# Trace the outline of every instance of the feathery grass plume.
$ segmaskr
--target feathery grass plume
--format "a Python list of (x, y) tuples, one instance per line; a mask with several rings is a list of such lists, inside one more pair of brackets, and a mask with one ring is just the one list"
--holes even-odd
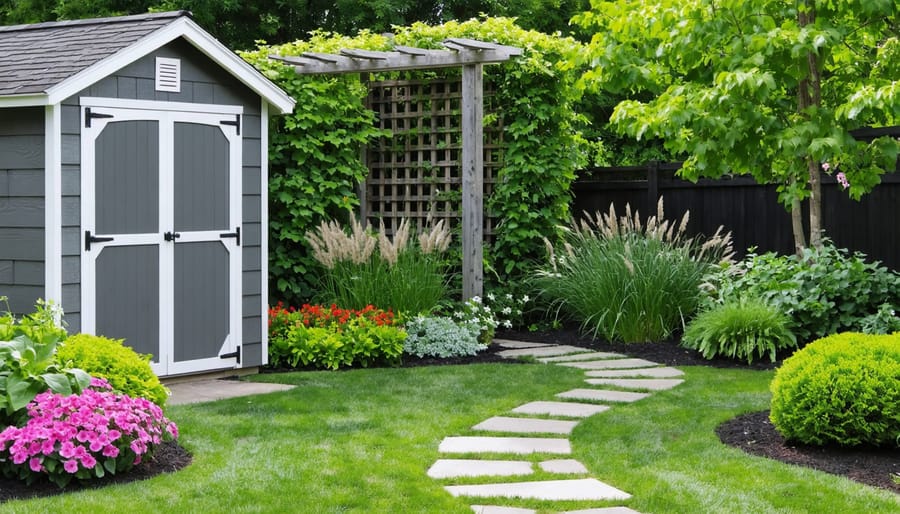
[(328, 222), (322, 221), (315, 231), (306, 231), (305, 236), (312, 249), (314, 258), (328, 269), (333, 269), (336, 263), (346, 259), (346, 247), (345, 243), (346, 235), (340, 225), (337, 221), (332, 220)]
[(407, 249), (410, 231), (410, 224), (408, 219), (403, 218), (393, 236), (392, 242), (387, 236), (387, 231), (382, 219), (380, 223), (378, 237), (378, 244), (381, 256), (391, 267), (397, 263), (398, 255)]
[(429, 230), (421, 232), (418, 237), (420, 250), (423, 254), (428, 255), (435, 253), (439, 254), (445, 252), (449, 247), (451, 240), (451, 234), (449, 229), (446, 225), (445, 220), (442, 219), (431, 226)]
[(350, 223), (351, 231), (351, 235), (344, 240), (348, 243), (347, 253), (350, 259), (354, 264), (363, 264), (369, 260), (377, 244), (377, 239), (369, 233), (367, 223), (361, 223), (355, 218), (351, 218)]

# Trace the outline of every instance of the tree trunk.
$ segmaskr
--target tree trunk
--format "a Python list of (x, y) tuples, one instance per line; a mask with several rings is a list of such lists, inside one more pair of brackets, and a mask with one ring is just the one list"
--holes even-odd
[(801, 202), (799, 198), (795, 198), (792, 200), (791, 211), (792, 228), (794, 237), (795, 251), (797, 255), (801, 255), (803, 249), (807, 246), (804, 232), (802, 208)]
[[(822, 208), (821, 195), (821, 171), (819, 163), (814, 160), (812, 156), (807, 156), (806, 161), (808, 180), (808, 185), (810, 189), (809, 212), (809, 242), (811, 247), (818, 248), (822, 246), (823, 229), (821, 221)], [(808, 117), (807, 109), (821, 107), (821, 81), (818, 56), (810, 50), (807, 55), (808, 76), (800, 82), (798, 96), (798, 109), (801, 115)], [(816, 16), (814, 5), (809, 2), (805, 2), (805, 9), (801, 9), (797, 16), (800, 27), (814, 24)], [(798, 240), (795, 233), (795, 245)]]

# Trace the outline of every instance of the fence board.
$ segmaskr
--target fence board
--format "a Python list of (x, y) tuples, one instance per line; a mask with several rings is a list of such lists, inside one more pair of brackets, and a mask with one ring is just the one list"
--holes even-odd
[[(620, 214), (627, 203), (641, 212), (642, 217), (655, 213), (656, 198), (663, 196), (667, 218), (679, 218), (686, 209), (691, 211), (688, 231), (692, 234), (712, 234), (720, 224), (732, 232), (738, 256), (742, 257), (747, 249), (756, 246), (759, 252), (772, 251), (787, 254), (793, 252), (793, 239), (789, 212), (777, 201), (776, 186), (758, 184), (749, 176), (738, 176), (716, 180), (702, 179), (696, 183), (678, 178), (676, 172), (680, 165), (676, 163), (660, 164), (653, 163), (647, 166), (599, 168), (581, 171), (579, 180), (573, 184), (572, 213), (580, 216), (581, 212), (607, 211), (612, 202)], [(858, 202), (849, 198), (832, 176), (823, 176), (823, 223), (826, 235), (838, 246), (860, 251), (896, 270), (900, 270), (900, 165), (897, 172), (882, 175), (882, 183)], [(658, 193), (653, 194), (654, 185)]]

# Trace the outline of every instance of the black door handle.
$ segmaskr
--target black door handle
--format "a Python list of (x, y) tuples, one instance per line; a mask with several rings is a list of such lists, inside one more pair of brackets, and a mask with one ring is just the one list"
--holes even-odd
[(181, 234), (176, 232), (165, 232), (164, 235), (164, 240), (168, 242), (172, 242), (181, 237)]
[(91, 247), (91, 243), (102, 242), (107, 242), (115, 240), (113, 237), (101, 237), (93, 236), (90, 231), (85, 231), (84, 242), (85, 240), (85, 250), (90, 252)]

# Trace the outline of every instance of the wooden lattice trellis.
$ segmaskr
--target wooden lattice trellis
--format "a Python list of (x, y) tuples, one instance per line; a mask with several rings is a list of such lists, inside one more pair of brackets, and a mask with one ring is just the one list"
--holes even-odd
[[(378, 116), (378, 127), (391, 133), (366, 149), (366, 163), (370, 171), (361, 191), (361, 215), (375, 227), (382, 221), (390, 233), (398, 226), (400, 219), (406, 218), (423, 228), (429, 219), (434, 221), (445, 219), (450, 226), (457, 226), (461, 218), (462, 180), (461, 79), (370, 81), (368, 103)], [(503, 136), (502, 115), (490, 116), (494, 121), (484, 128), (483, 197), (489, 198), (503, 159)], [(483, 243), (492, 243), (496, 221), (486, 209), (484, 216)], [(484, 93), (485, 110), (491, 115), (494, 94), (490, 85), (486, 85)]]

